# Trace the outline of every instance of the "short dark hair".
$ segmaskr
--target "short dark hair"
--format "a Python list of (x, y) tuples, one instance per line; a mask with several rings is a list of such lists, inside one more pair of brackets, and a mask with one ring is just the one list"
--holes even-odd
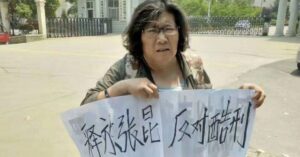
[(150, 21), (157, 20), (161, 14), (165, 11), (172, 14), (175, 18), (175, 22), (178, 28), (179, 38), (178, 42), (177, 53), (184, 52), (189, 45), (188, 28), (187, 22), (184, 14), (176, 5), (169, 2), (165, 0), (146, 0), (138, 6), (135, 10), (131, 20), (124, 33), (123, 34), (123, 44), (126, 49), (137, 59), (141, 59), (143, 55), (143, 51), (141, 38), (141, 34), (144, 28)]

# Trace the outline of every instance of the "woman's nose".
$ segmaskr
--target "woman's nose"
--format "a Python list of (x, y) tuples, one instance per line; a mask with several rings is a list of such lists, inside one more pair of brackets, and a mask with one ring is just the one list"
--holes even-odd
[(163, 43), (167, 41), (166, 35), (165, 35), (163, 31), (160, 31), (157, 37), (158, 37), (157, 41), (160, 43)]

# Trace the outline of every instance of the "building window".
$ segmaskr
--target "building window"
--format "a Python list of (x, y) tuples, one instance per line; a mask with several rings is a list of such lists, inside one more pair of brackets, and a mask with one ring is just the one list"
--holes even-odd
[(93, 18), (93, 10), (88, 10), (88, 18)]
[(93, 9), (93, 2), (88, 2), (86, 3), (87, 9)]
[(108, 17), (113, 19), (114, 20), (119, 20), (119, 0), (108, 0)]
[(119, 5), (119, 0), (108, 0), (108, 6), (111, 7), (118, 7)]
[(86, 1), (87, 12), (88, 18), (93, 18), (94, 16), (94, 7), (93, 2), (89, 1), (87, 3)]

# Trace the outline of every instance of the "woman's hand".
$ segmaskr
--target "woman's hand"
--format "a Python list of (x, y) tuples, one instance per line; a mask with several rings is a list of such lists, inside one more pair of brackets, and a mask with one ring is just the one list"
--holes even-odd
[(132, 79), (124, 80), (125, 85), (126, 83), (127, 91), (128, 93), (135, 96), (145, 98), (157, 98), (159, 97), (158, 92), (157, 86), (150, 81), (149, 79), (145, 78), (134, 78), (136, 79)]
[(259, 86), (255, 84), (247, 83), (243, 84), (240, 88), (241, 89), (250, 89), (255, 90), (255, 95), (252, 97), (254, 98), (252, 98), (256, 105), (256, 108), (260, 107), (263, 103), (266, 97), (264, 90)]
[[(134, 96), (140, 97), (143, 98), (159, 98), (157, 86), (151, 82), (151, 81), (146, 78), (136, 78), (134, 79), (128, 79), (120, 81), (116, 83), (107, 89), (107, 91), (110, 97), (120, 96), (130, 94)], [(97, 96), (97, 100), (100, 100), (106, 98), (103, 90)]]

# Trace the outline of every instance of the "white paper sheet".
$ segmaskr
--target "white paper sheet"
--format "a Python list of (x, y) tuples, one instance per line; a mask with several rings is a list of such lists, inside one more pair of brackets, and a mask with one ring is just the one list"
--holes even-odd
[(68, 131), (78, 148), (82, 157), (143, 157), (181, 157), (185, 156), (192, 157), (245, 157), (248, 147), (253, 125), (255, 114), (255, 106), (252, 101), (253, 91), (247, 90), (183, 90), (185, 91), (162, 92), (159, 99), (148, 100), (144, 100), (129, 96), (116, 97), (95, 102), (70, 110), (62, 114), (62, 118)]

